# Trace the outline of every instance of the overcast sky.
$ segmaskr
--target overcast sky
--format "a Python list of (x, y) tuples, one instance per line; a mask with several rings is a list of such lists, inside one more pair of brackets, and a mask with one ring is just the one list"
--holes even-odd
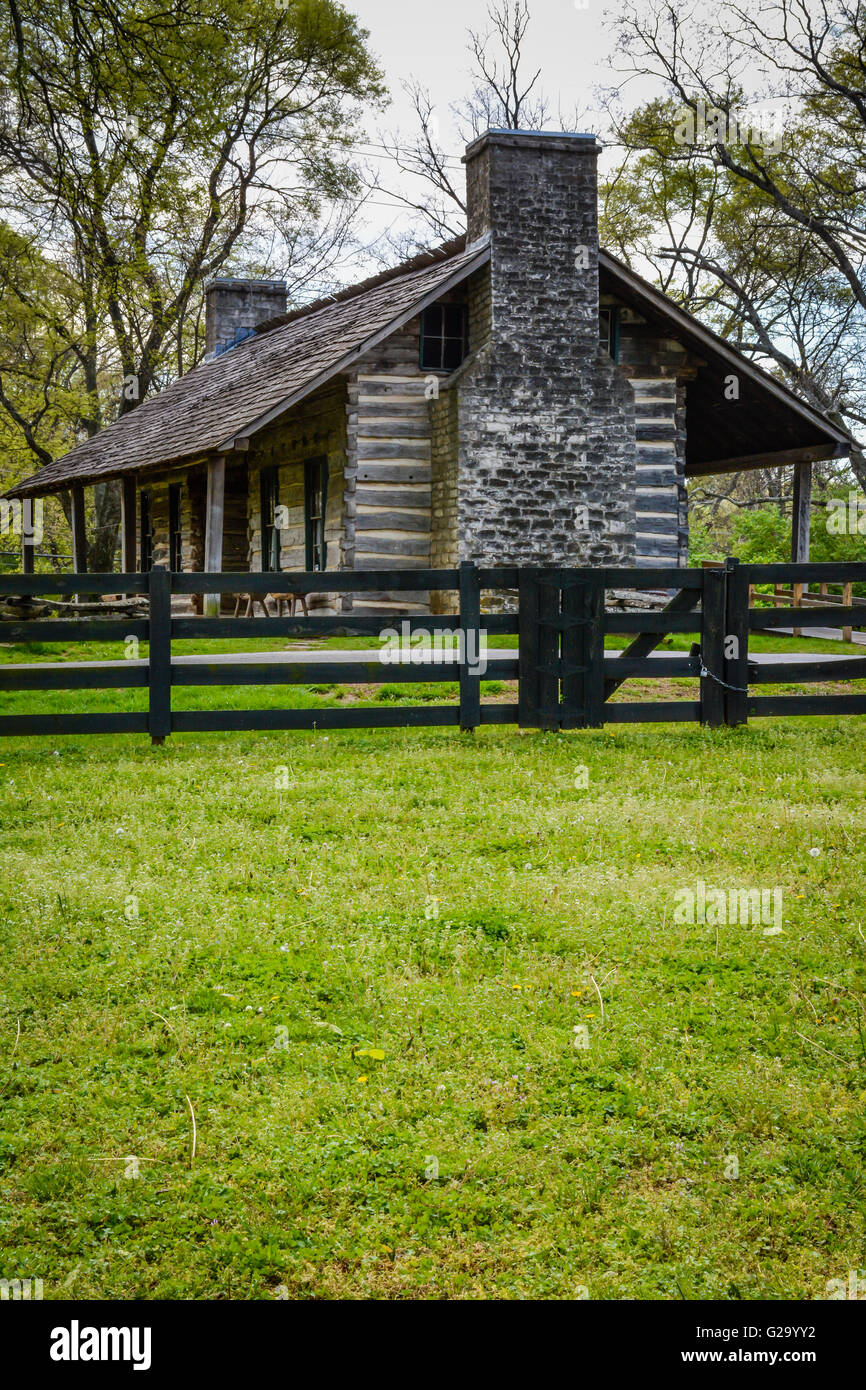
[[(397, 91), (399, 80), (416, 74), (430, 89), (446, 112), (449, 103), (464, 96), (469, 86), (469, 61), (466, 49), (466, 32), (470, 28), (481, 31), (488, 27), (487, 0), (439, 0), (429, 7), (418, 0), (348, 0), (349, 5), (370, 33), (371, 46), (380, 59), (394, 90), (394, 107), (388, 120), (405, 114), (406, 108)], [(564, 108), (587, 104), (592, 85), (610, 82), (611, 31), (603, 26), (603, 0), (581, 0), (587, 8), (578, 8), (572, 0), (530, 0), (532, 18), (526, 37), (526, 67), (532, 71), (541, 67), (543, 85), (556, 107), (560, 100)]]
[[(347, 5), (370, 32), (370, 45), (384, 70), (393, 101), (382, 119), (369, 121), (368, 133), (375, 141), (377, 127), (393, 134), (398, 128), (407, 136), (413, 129), (412, 110), (402, 91), (401, 80), (417, 77), (430, 91), (440, 110), (440, 136), (456, 157), (463, 153), (449, 114), (450, 104), (466, 96), (471, 86), (466, 29), (486, 30), (488, 0), (440, 0), (429, 6), (417, 0), (346, 0)], [(613, 40), (609, 22), (604, 24), (605, 0), (530, 0), (532, 18), (525, 42), (527, 71), (543, 70), (540, 84), (554, 111), (591, 110), (596, 106), (592, 89), (611, 85), (616, 81), (610, 63)], [(368, 211), (370, 233), (407, 222), (407, 218), (381, 193)], [(370, 155), (383, 180), (396, 181), (390, 166)], [(598, 127), (598, 121), (587, 120), (587, 128)], [(462, 182), (462, 169), (455, 170)]]

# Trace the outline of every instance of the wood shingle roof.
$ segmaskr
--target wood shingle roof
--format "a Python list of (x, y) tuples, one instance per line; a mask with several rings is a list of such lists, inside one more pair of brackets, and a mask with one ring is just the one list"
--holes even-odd
[(329, 379), (350, 367), (352, 362), (489, 259), (489, 245), (485, 240), (468, 247), (460, 240), (414, 260), (335, 297), (290, 314), (216, 358), (207, 359), (172, 384), (9, 491), (9, 496), (47, 494), (83, 481), (89, 483), (135, 471), (182, 462), (231, 449), (234, 440), (253, 433)]

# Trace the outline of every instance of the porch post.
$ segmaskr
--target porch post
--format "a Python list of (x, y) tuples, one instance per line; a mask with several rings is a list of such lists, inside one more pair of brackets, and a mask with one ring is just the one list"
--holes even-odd
[(125, 574), (133, 574), (137, 572), (137, 556), (136, 479), (135, 475), (124, 475), (122, 479), (121, 510), (121, 572)]
[(33, 522), (34, 516), (34, 498), (25, 498), (22, 503), (22, 573), (32, 575), (35, 571), (35, 530)]
[(75, 573), (82, 574), (87, 573), (87, 544), (86, 540), (84, 487), (77, 484), (71, 488), (71, 518), (73, 565)]
[[(225, 456), (218, 456), (208, 461), (204, 569), (206, 573), (218, 573), (222, 572), (225, 492), (225, 475), (226, 463)], [(204, 594), (203, 614), (208, 617), (219, 617), (221, 596), (216, 594)]]
[(794, 470), (791, 563), (807, 563), (809, 559), (809, 548), (812, 482), (812, 462), (795, 463)]

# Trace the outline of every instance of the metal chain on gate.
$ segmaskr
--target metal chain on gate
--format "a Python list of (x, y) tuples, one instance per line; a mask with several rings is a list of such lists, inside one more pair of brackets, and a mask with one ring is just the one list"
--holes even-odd
[(704, 661), (702, 652), (699, 649), (697, 656), (700, 662), (700, 667), (699, 674), (701, 678), (709, 678), (722, 687), (733, 692), (748, 694), (748, 686), (739, 686), (731, 684), (723, 680), (708, 669)]

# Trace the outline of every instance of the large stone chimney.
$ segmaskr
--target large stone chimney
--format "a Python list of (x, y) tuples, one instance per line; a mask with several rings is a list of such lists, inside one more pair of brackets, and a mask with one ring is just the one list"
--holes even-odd
[(235, 343), (239, 330), (250, 330), (268, 319), (287, 312), (287, 287), (284, 281), (247, 279), (220, 277), (211, 280), (205, 287), (206, 325), (206, 353), (211, 354), (219, 347), (224, 348)]
[(478, 289), (470, 306), (470, 347), (486, 342), (460, 384), (461, 440), (458, 483), (461, 524), (460, 558), (486, 563), (571, 564), (629, 563), (634, 557), (635, 460), (633, 391), (599, 341), (597, 162), (600, 146), (595, 136), (496, 130), (484, 134), (465, 151), (469, 243), (489, 233), (491, 248), (489, 291)]

